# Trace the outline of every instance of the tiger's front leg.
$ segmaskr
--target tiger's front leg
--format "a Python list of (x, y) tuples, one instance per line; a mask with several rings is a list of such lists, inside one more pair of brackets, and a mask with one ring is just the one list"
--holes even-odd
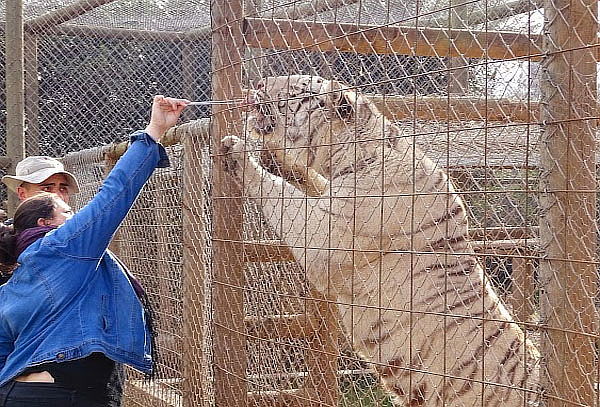
[[(245, 141), (236, 136), (228, 136), (222, 139), (222, 151), (225, 156), (225, 170), (234, 177), (236, 181), (242, 185), (244, 193), (247, 197), (252, 199), (271, 198), (280, 196), (283, 191), (289, 196), (294, 195), (303, 194), (292, 185), (288, 183), (282, 178), (271, 173), (259, 164), (258, 160), (252, 155)], [(265, 199), (266, 203), (274, 199)]]
[(266, 221), (293, 250), (297, 260), (302, 261), (306, 255), (310, 263), (311, 254), (301, 248), (324, 244), (324, 242), (314, 240), (319, 236), (324, 236), (327, 229), (327, 222), (322, 221), (323, 217), (322, 211), (318, 204), (318, 198), (310, 197), (282, 178), (274, 175), (261, 166), (257, 160), (248, 149), (246, 143), (241, 139), (235, 136), (228, 136), (222, 139), (222, 151), (225, 155), (226, 165), (226, 171), (234, 177), (236, 181), (242, 185), (244, 195), (248, 198), (258, 201)]
[(275, 185), (281, 182), (279, 178), (270, 173), (260, 165), (256, 158), (252, 156), (245, 141), (236, 136), (228, 136), (222, 139), (222, 152), (225, 156), (224, 161), (225, 170), (242, 186), (244, 194), (250, 198), (257, 198), (261, 196), (261, 189), (263, 182), (272, 189), (275, 188)]

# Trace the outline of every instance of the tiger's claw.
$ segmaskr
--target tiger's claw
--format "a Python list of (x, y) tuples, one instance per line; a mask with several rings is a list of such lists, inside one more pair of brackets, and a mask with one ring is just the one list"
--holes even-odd
[(224, 156), (224, 162), (225, 170), (236, 175), (243, 167), (244, 156), (246, 149), (245, 142), (236, 136), (226, 136), (221, 141), (221, 151)]

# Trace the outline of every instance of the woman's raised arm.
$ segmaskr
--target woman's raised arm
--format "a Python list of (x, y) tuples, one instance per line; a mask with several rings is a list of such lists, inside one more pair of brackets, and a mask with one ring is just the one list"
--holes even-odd
[(182, 99), (166, 98), (160, 95), (154, 97), (150, 122), (144, 131), (137, 132), (132, 135), (130, 146), (111, 171), (98, 192), (91, 201), (53, 233), (47, 236), (42, 244), (50, 244), (66, 255), (80, 258), (97, 259), (101, 257), (117, 229), (127, 214), (145, 184), (155, 168), (168, 166), (168, 158), (163, 147), (158, 143), (166, 131), (176, 123), (189, 101)]

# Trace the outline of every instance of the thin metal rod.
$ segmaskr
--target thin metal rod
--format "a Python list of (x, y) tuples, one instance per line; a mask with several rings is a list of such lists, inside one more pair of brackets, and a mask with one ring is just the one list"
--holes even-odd
[(239, 98), (241, 99), (226, 100), (222, 100), (202, 101), (193, 101), (188, 104), (188, 106), (203, 105), (217, 105), (236, 104), (247, 101), (243, 98)]

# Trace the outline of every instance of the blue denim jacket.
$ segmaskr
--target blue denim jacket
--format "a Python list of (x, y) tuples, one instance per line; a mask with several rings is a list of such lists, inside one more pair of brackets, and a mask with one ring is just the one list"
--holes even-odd
[(102, 352), (109, 358), (148, 373), (152, 366), (150, 334), (147, 327), (142, 306), (124, 270), (107, 249), (111, 239), (155, 168), (169, 166), (165, 150), (144, 132), (137, 132), (132, 135), (130, 147), (113, 169), (94, 198), (83, 208), (61, 226), (30, 245), (18, 258), (19, 266), (7, 284), (0, 287), (0, 386), (17, 376), (28, 367), (51, 361), (59, 362), (82, 358), (94, 352)]

